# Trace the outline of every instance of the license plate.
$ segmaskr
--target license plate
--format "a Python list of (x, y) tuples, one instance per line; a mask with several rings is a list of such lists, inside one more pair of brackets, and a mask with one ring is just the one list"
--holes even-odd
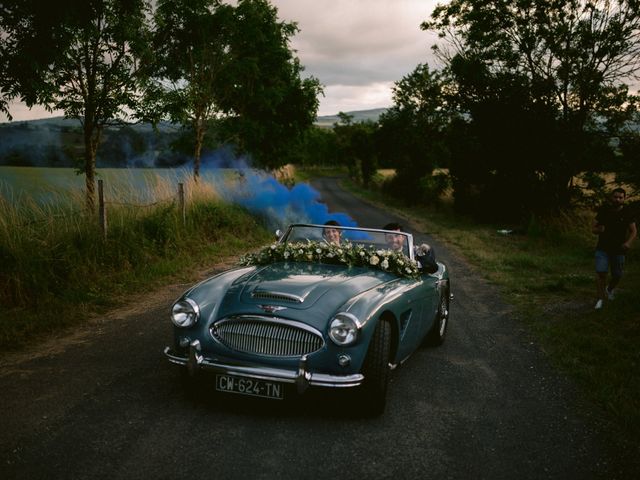
[(279, 383), (249, 378), (231, 376), (229, 375), (216, 375), (216, 391), (235, 393), (252, 396), (275, 399), (283, 399), (283, 385)]

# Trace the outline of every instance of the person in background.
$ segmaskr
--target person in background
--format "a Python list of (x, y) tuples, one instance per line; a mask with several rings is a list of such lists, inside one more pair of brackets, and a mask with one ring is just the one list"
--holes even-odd
[[(592, 227), (592, 233), (599, 235), (595, 253), (595, 259), (597, 298), (595, 309), (602, 309), (605, 298), (613, 301), (615, 289), (619, 283), (622, 276), (625, 256), (637, 234), (635, 219), (629, 208), (624, 205), (626, 194), (625, 189), (617, 188), (611, 192), (608, 202), (599, 209)], [(611, 277), (607, 285), (607, 277), (610, 270)]]
[[(340, 245), (341, 241), (341, 235), (342, 233), (340, 229), (332, 228), (323, 228), (323, 237), (326, 242), (330, 244)], [(328, 220), (324, 225), (329, 227), (334, 226), (341, 226), (338, 222), (334, 220)]]
[[(421, 269), (429, 273), (433, 273), (438, 270), (438, 266), (435, 257), (434, 251), (428, 244), (424, 243), (414, 247), (414, 255), (416, 260), (420, 263)], [(406, 253), (406, 237), (403, 235), (385, 234), (385, 239), (391, 250)], [(393, 222), (385, 225), (382, 230), (385, 230), (403, 232), (403, 227), (398, 223)]]

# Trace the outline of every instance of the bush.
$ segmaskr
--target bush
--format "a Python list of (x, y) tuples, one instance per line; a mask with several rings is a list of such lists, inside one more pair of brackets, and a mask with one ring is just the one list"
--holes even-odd
[(446, 173), (440, 172), (433, 174), (429, 174), (421, 177), (414, 175), (409, 171), (399, 171), (397, 174), (382, 181), (381, 186), (384, 193), (409, 203), (415, 204), (417, 202), (430, 205), (438, 203), (447, 190), (451, 188), (451, 182), (450, 178)]
[(436, 203), (451, 186), (451, 182), (450, 178), (447, 174), (440, 172), (422, 177), (419, 182), (419, 193), (420, 199), (426, 203)]

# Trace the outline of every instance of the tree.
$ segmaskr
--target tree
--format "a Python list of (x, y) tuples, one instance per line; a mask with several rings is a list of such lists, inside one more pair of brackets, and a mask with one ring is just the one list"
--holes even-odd
[(49, 2), (35, 2), (28, 0), (15, 0), (10, 3), (6, 2), (0, 8), (0, 61), (0, 111), (12, 120), (8, 102), (18, 97), (30, 106), (46, 99), (49, 89), (44, 79), (48, 67), (68, 45), (70, 40), (68, 25), (77, 25), (86, 15), (86, 2), (82, 0), (62, 0), (54, 5)]
[(466, 113), (450, 124), (446, 131), (450, 154), (449, 170), (452, 180), (456, 205), (459, 210), (492, 220), (517, 220), (526, 218), (532, 211), (548, 209), (559, 202), (548, 190), (550, 183), (547, 175), (555, 172), (554, 165), (571, 140), (558, 126), (555, 109), (547, 103), (534, 101), (529, 94), (529, 84), (526, 78), (509, 72), (491, 73), (480, 63), (455, 56), (451, 65), (451, 70), (457, 89), (454, 97), (460, 110)]
[[(550, 198), (557, 207), (568, 205), (573, 176), (584, 170), (597, 169), (603, 158), (612, 155), (607, 141), (629, 119), (637, 99), (628, 92), (627, 82), (637, 79), (640, 65), (640, 9), (637, 0), (560, 0), (549, 2), (526, 0), (495, 2), (487, 0), (454, 0), (435, 9), (431, 21), (423, 23), (423, 28), (437, 30), (441, 36), (449, 39), (449, 49), (436, 49), (451, 74), (455, 89), (454, 96), (468, 125), (464, 134), (472, 134), (480, 150), (474, 154), (485, 155), (486, 171), (517, 181), (523, 187), (536, 183), (540, 188), (529, 194), (542, 198)], [(500, 142), (491, 134), (492, 130), (504, 133)], [(525, 209), (530, 207), (536, 198), (525, 199)], [(493, 162), (496, 151), (501, 160)], [(513, 139), (523, 140), (517, 145)]]
[[(14, 10), (8, 7), (2, 11), (2, 33), (7, 40), (2, 53), (3, 63), (28, 66), (2, 84), (4, 99), (22, 95), (28, 104), (43, 103), (46, 107), (64, 110), (66, 117), (79, 119), (83, 127), (84, 155), (82, 168), (85, 178), (87, 207), (93, 210), (95, 203), (95, 169), (97, 149), (105, 126), (127, 118), (137, 105), (139, 92), (138, 59), (146, 44), (148, 3), (143, 0), (90, 0), (85, 2), (71, 2), (77, 11), (66, 11), (63, 15), (53, 14), (64, 23), (51, 26), (50, 32), (58, 51), (53, 51), (48, 45), (44, 45), (45, 55), (38, 55), (30, 35), (40, 34), (42, 24), (51, 24), (45, 17), (60, 6), (44, 7), (38, 2), (18, 2)], [(29, 67), (32, 60), (37, 68)]]
[(449, 108), (446, 92), (447, 83), (443, 72), (431, 70), (427, 65), (419, 64), (415, 70), (395, 84), (393, 90), (394, 105), (379, 117), (380, 128), (377, 137), (378, 158), (387, 165), (396, 169), (396, 174), (390, 186), (392, 192), (415, 199), (420, 190), (422, 181), (425, 176), (431, 176), (435, 166), (446, 166), (447, 151), (443, 141), (445, 128), (453, 114)]
[(306, 166), (335, 166), (339, 164), (336, 154), (337, 149), (335, 132), (330, 128), (326, 128), (314, 126), (306, 131), (296, 150), (297, 152), (294, 163)]
[(635, 192), (628, 192), (629, 196), (634, 196), (640, 193), (640, 132), (629, 132), (620, 139), (620, 147), (621, 155), (617, 171), (616, 181), (622, 182), (630, 184), (635, 188)]
[(239, 0), (235, 12), (235, 20), (229, 44), (229, 60), (222, 80), (222, 90), (219, 96), (219, 105), (226, 115), (221, 124), (221, 135), (224, 140), (235, 145), (239, 151), (250, 153), (260, 166), (274, 168), (287, 163), (293, 146), (315, 120), (321, 88), (319, 82), (313, 77), (301, 78), (303, 68), (289, 47), (290, 38), (297, 32), (297, 26), (293, 23), (277, 21), (277, 9), (266, 0)]
[(303, 69), (289, 48), (289, 39), (297, 30), (295, 24), (278, 21), (276, 9), (266, 0), (241, 0), (234, 6), (215, 0), (160, 0), (155, 16), (154, 49), (156, 58), (148, 65), (149, 81), (142, 116), (155, 122), (163, 118), (188, 126), (194, 133), (194, 177), (198, 179), (202, 147), (207, 133), (213, 131), (218, 142), (233, 144), (239, 151), (251, 153), (261, 166), (275, 167), (286, 163), (295, 145), (299, 145), (302, 135), (315, 118), (320, 90), (317, 80), (299, 78)]
[(159, 0), (155, 15), (155, 26), (153, 43), (154, 61), (150, 62), (147, 70), (149, 74), (145, 101), (143, 105), (142, 116), (155, 122), (164, 119), (190, 127), (194, 136), (194, 178), (198, 180), (203, 143), (210, 124), (221, 116), (219, 100), (223, 87), (220, 79), (229, 62), (228, 50), (234, 16), (233, 8), (216, 0)]
[(376, 142), (376, 132), (379, 124), (369, 121), (353, 122), (353, 116), (342, 112), (338, 112), (339, 121), (334, 124), (333, 129), (336, 147), (334, 154), (339, 164), (346, 165), (350, 176), (354, 179), (362, 182), (363, 186), (368, 186), (377, 169)]

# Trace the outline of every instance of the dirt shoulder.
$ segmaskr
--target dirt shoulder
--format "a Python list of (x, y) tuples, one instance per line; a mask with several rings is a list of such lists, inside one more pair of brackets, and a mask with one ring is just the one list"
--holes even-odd
[[(141, 316), (159, 305), (168, 305), (190, 286), (215, 274), (231, 268), (236, 264), (238, 256), (231, 256), (223, 259), (190, 275), (192, 279), (188, 282), (170, 283), (149, 291), (129, 295), (118, 300), (119, 306), (104, 313), (93, 315), (82, 324), (42, 339), (18, 351), (0, 353), (0, 377), (21, 371), (21, 365), (28, 361), (62, 354), (70, 347), (89, 343), (93, 341), (97, 331), (102, 331), (109, 328), (117, 328), (118, 323)], [(169, 313), (167, 308), (166, 318), (168, 322)]]

